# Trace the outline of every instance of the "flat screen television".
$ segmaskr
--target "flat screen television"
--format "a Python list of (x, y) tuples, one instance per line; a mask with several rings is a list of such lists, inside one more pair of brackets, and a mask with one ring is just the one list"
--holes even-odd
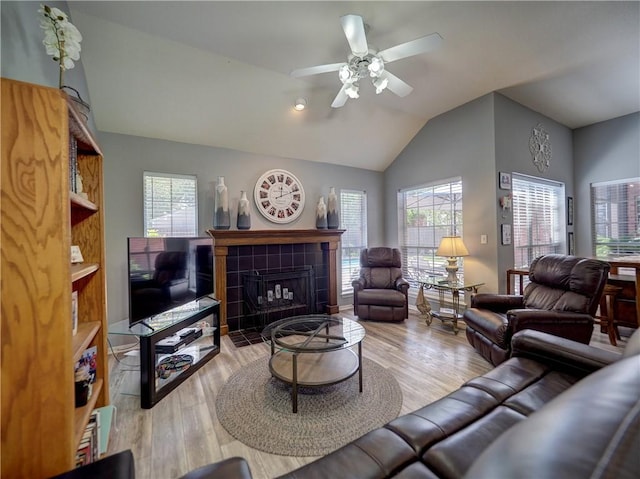
[(129, 324), (134, 324), (202, 297), (213, 294), (213, 239), (208, 237), (128, 237)]

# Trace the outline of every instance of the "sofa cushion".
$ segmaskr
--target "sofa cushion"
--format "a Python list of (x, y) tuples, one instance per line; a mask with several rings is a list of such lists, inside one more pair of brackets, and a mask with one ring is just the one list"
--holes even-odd
[(549, 477), (592, 478), (614, 477), (618, 479), (637, 478), (640, 468), (640, 359), (636, 354), (606, 367), (580, 381), (523, 422), (506, 431), (481, 454), (466, 473), (465, 478), (482, 478), (517, 477), (523, 479)]
[(406, 300), (405, 295), (400, 291), (393, 289), (366, 289), (358, 292), (358, 296), (359, 304), (370, 305), (404, 307)]

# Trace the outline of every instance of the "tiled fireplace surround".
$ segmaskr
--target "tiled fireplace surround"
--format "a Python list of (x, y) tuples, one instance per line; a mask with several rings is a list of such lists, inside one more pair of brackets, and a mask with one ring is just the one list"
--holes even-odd
[(216, 297), (221, 301), (220, 314), (220, 325), (222, 335), (243, 328), (243, 274), (257, 272), (261, 274), (267, 274), (298, 270), (308, 266), (313, 267), (315, 275), (317, 311), (332, 314), (339, 312), (337, 301), (337, 250), (343, 230), (207, 230), (214, 240), (215, 270), (215, 285)]

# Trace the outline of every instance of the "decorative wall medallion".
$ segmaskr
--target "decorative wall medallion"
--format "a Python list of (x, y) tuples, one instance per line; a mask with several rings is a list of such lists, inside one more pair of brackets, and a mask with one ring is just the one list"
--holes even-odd
[(257, 180), (254, 190), (254, 197), (256, 205), (261, 214), (271, 222), (283, 224), (291, 222), (300, 216), (303, 210), (305, 202), (305, 194), (301, 183), (293, 174), (285, 170), (279, 169), (274, 169), (266, 172)]
[(532, 133), (529, 140), (529, 147), (534, 163), (540, 172), (544, 172), (549, 167), (552, 154), (550, 138), (549, 133), (544, 129), (543, 124), (539, 123), (532, 129)]

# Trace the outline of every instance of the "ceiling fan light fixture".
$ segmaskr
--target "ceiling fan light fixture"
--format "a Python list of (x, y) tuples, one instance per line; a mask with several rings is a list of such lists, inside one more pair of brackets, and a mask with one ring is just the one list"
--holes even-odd
[(381, 58), (377, 56), (372, 56), (368, 65), (368, 69), (370, 76), (376, 78), (380, 76), (384, 70), (384, 64)]
[(297, 98), (294, 103), (294, 109), (297, 111), (301, 111), (305, 109), (307, 104), (307, 103), (306, 99), (302, 98)]
[(376, 94), (379, 94), (387, 88), (388, 84), (388, 78), (384, 77), (380, 77), (374, 80), (373, 79), (373, 84), (376, 89)]
[(344, 64), (339, 70), (339, 78), (344, 85), (346, 83), (353, 79), (353, 75), (354, 75), (348, 64)]
[(359, 87), (358, 83), (351, 83), (345, 90), (345, 92), (349, 98), (354, 99), (360, 98), (359, 97)]

